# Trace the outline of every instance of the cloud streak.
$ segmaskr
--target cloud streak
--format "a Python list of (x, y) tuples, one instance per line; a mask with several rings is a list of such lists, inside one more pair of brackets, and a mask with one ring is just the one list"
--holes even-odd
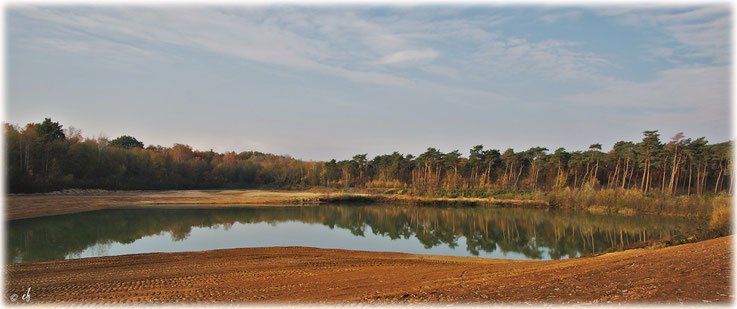
[(566, 21), (573, 21), (578, 19), (582, 16), (580, 11), (566, 11), (568, 12), (551, 13), (543, 15), (539, 19), (548, 24), (552, 24), (557, 22)]
[(590, 92), (564, 97), (564, 101), (584, 106), (602, 108), (609, 110), (626, 110), (629, 115), (639, 118), (645, 126), (655, 123), (690, 124), (695, 123), (717, 125), (728, 128), (729, 118), (728, 111), (730, 106), (729, 89), (729, 68), (721, 66), (702, 67), (678, 68), (661, 72), (655, 80), (646, 82), (611, 81), (606, 87)]
[[(679, 45), (674, 48), (684, 57), (697, 57), (708, 58), (714, 64), (724, 64), (728, 62), (730, 57), (730, 42), (731, 14), (729, 6), (721, 5), (714, 5), (704, 7), (688, 8), (674, 7), (668, 8), (652, 7), (647, 9), (625, 8), (606, 8), (595, 11), (600, 15), (614, 17), (620, 22), (625, 24), (643, 28), (662, 28)], [(655, 49), (655, 53), (662, 56), (662, 50)]]
[(386, 64), (394, 64), (411, 63), (431, 61), (438, 57), (439, 53), (437, 51), (430, 49), (424, 50), (405, 50), (393, 53), (383, 58), (379, 63)]
[[(464, 7), (307, 7), (285, 6), (241, 7), (183, 6), (161, 7), (68, 7), (14, 6), (8, 10), (10, 106), (29, 115), (63, 99), (79, 102), (75, 107), (98, 103), (105, 93), (83, 93), (89, 84), (109, 82), (119, 104), (130, 101), (154, 105), (187, 102), (189, 109), (177, 108), (183, 118), (206, 114), (235, 123), (222, 132), (251, 132), (254, 128), (280, 132), (279, 151), (300, 154), (289, 150), (289, 136), (301, 138), (334, 132), (327, 124), (339, 125), (342, 138), (361, 140), (378, 133), (376, 140), (398, 140), (391, 132), (401, 132), (403, 139), (416, 139), (418, 134), (487, 136), (494, 132), (500, 139), (520, 119), (530, 122), (527, 134), (543, 131), (554, 137), (557, 118), (559, 127), (572, 127), (571, 121), (591, 118), (577, 113), (606, 110), (613, 119), (651, 118), (668, 124), (681, 121), (700, 127), (724, 128), (728, 125), (724, 119), (729, 100), (730, 10), (724, 6), (678, 7), (588, 7), (541, 9), (484, 6)], [(46, 95), (42, 86), (28, 85), (42, 73), (48, 84), (74, 86), (76, 91), (57, 88), (66, 97)], [(47, 69), (50, 64), (63, 70), (78, 67), (98, 75), (74, 75), (80, 85), (74, 85), (60, 73)], [(240, 111), (240, 116), (216, 114), (222, 109)], [(184, 133), (208, 141), (201, 131)], [(214, 105), (212, 109), (200, 106), (202, 100)], [(181, 85), (161, 83), (171, 80), (181, 81)], [(248, 139), (268, 143), (268, 137)], [(318, 139), (315, 145), (335, 145)], [(45, 63), (32, 72), (33, 63)], [(101, 74), (99, 63), (104, 61), (106, 66)], [(234, 145), (232, 139), (221, 144)], [(136, 71), (129, 76), (121, 71)], [(289, 128), (297, 122), (299, 129)]]

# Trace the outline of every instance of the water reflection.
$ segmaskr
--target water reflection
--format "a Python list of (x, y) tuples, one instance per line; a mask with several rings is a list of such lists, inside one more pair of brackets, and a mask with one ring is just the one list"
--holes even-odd
[[(118, 209), (9, 221), (7, 233), (6, 263), (54, 260), (79, 257), (108, 255), (111, 246), (125, 246), (149, 236), (171, 237), (156, 244), (160, 251), (173, 251), (165, 247), (188, 241), (193, 230), (210, 229), (217, 234), (206, 234), (216, 238), (223, 233), (244, 233), (241, 227), (261, 223), (273, 224), (287, 222), (308, 226), (320, 225), (329, 227), (332, 234), (348, 230), (335, 247), (351, 249), (363, 249), (348, 245), (359, 238), (374, 237), (388, 244), (383, 251), (398, 251), (389, 245), (390, 240), (404, 239), (419, 243), (426, 249), (446, 247), (470, 256), (486, 255), (498, 251), (505, 253), (517, 253), (520, 258), (533, 259), (558, 259), (599, 252), (649, 239), (661, 239), (689, 232), (694, 223), (682, 218), (646, 216), (631, 217), (608, 215), (594, 215), (577, 212), (485, 207), (419, 207), (376, 205), (354, 206), (325, 205), (316, 207), (260, 207), (192, 209)], [(263, 233), (260, 235), (247, 235), (254, 244), (249, 246), (263, 246), (276, 238), (285, 245), (306, 245), (300, 242), (290, 243), (290, 235)], [(188, 242), (185, 250), (205, 250), (213, 247)], [(225, 247), (242, 247), (243, 243), (235, 242)], [(378, 243), (375, 247), (366, 250), (382, 250), (382, 244)]]

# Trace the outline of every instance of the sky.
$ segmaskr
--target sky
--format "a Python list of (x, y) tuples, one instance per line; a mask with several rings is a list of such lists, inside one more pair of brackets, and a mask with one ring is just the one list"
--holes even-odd
[(644, 130), (659, 130), (664, 142), (680, 131), (692, 138), (704, 136), (712, 143), (731, 140), (731, 7), (726, 5), (646, 6), (632, 4), (603, 6), (541, 5), (511, 6), (485, 4), (467, 5), (354, 5), (193, 6), (179, 5), (139, 6), (37, 6), (25, 4), (6, 7), (5, 121), (20, 126), (47, 118), (81, 130), (84, 137), (132, 135), (147, 145), (187, 144), (198, 150), (268, 152), (308, 160), (350, 159), (355, 154), (368, 153), (370, 157), (395, 151), (417, 155), (432, 146), (444, 152), (459, 149), (465, 156), (474, 145), (519, 151), (538, 146), (582, 151), (599, 142), (606, 152), (618, 140), (640, 141)]

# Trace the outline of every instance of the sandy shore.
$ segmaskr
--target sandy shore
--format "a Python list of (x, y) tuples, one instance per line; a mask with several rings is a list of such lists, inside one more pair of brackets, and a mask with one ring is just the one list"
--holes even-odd
[(6, 219), (16, 219), (85, 211), (125, 207), (162, 207), (173, 206), (180, 207), (195, 206), (199, 208), (210, 206), (216, 207), (246, 205), (290, 205), (313, 204), (326, 194), (298, 191), (231, 190), (172, 190), (170, 191), (115, 191), (85, 192), (69, 194), (20, 194), (6, 196)]
[(31, 286), (31, 303), (64, 302), (124, 303), (231, 302), (273, 303), (411, 303), (419, 302), (486, 303), (662, 303), (732, 303), (730, 283), (732, 236), (697, 243), (657, 249), (641, 249), (612, 253), (597, 257), (555, 261), (521, 261), (322, 249), (295, 247), (248, 248), (196, 252), (144, 254), (6, 265), (6, 293), (21, 295)]
[(16, 194), (6, 196), (6, 219), (10, 220), (103, 209), (127, 207), (198, 207), (253, 206), (275, 206), (316, 205), (328, 202), (342, 202), (356, 200), (387, 202), (425, 204), (512, 204), (520, 206), (533, 205), (539, 205), (546, 202), (530, 200), (504, 200), (489, 198), (458, 198), (454, 199), (442, 198), (421, 198), (401, 195), (324, 193), (306, 191), (260, 190), (172, 190), (170, 191), (84, 191), (72, 193), (54, 194)]

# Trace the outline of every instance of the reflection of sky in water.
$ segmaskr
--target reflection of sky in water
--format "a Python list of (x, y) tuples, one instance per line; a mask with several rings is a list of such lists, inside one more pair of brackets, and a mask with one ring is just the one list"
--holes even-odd
[(254, 207), (191, 209), (117, 209), (7, 221), (6, 262), (42, 261), (99, 256), (159, 252), (196, 251), (217, 249), (276, 246), (291, 246), (463, 256), (513, 259), (557, 259), (599, 252), (639, 242), (647, 231), (648, 239), (668, 239), (669, 235), (684, 235), (695, 226), (696, 221), (672, 217), (599, 215), (577, 212), (509, 208), (417, 207), (381, 205), (348, 206), (342, 205), (328, 205), (317, 207)]
[[(111, 243), (94, 245), (77, 254), (70, 254), (66, 258), (76, 258), (156, 252), (174, 252), (253, 247), (288, 246), (299, 246), (336, 249), (400, 252), (418, 254), (448, 255), (455, 256), (473, 256), (466, 248), (466, 239), (462, 236), (457, 238), (456, 248), (450, 248), (448, 244), (440, 244), (428, 249), (413, 236), (408, 239), (403, 238), (392, 240), (387, 236), (375, 235), (370, 226), (365, 226), (364, 237), (354, 235), (348, 230), (336, 227), (332, 229), (322, 224), (313, 224), (292, 221), (277, 223), (253, 223), (247, 224), (235, 223), (229, 228), (219, 225), (211, 228), (193, 227), (186, 239), (175, 241), (170, 232), (163, 232), (157, 235), (144, 237), (129, 244)], [(491, 253), (480, 251), (478, 257), (506, 259), (530, 259), (521, 253), (511, 252), (504, 253), (498, 248)], [(548, 250), (544, 248), (539, 248), (543, 253), (543, 259), (549, 259)]]

